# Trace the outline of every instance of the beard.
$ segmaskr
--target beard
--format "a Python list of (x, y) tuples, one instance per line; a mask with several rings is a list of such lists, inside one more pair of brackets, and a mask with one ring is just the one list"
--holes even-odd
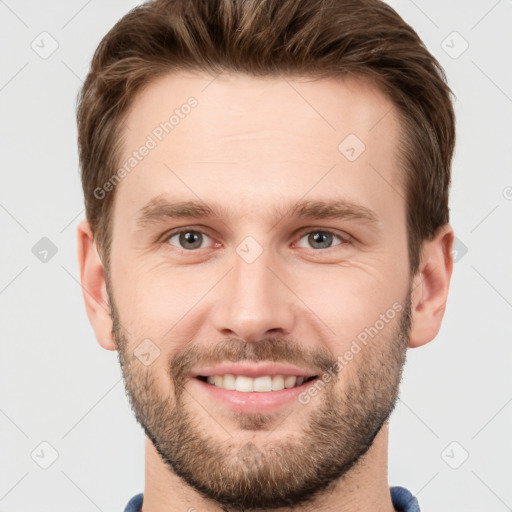
[[(160, 393), (157, 383), (163, 376), (155, 374), (154, 365), (145, 367), (133, 354), (133, 342), (123, 333), (118, 312), (109, 292), (114, 338), (116, 342), (127, 395), (136, 418), (167, 467), (193, 489), (226, 511), (237, 511), (293, 507), (311, 502), (332, 484), (342, 481), (352, 468), (361, 461), (396, 405), (406, 355), (411, 319), (411, 294), (409, 290), (404, 307), (393, 323), (373, 339), (307, 404), (295, 403), (290, 413), (300, 418), (300, 429), (286, 433), (282, 412), (263, 414), (232, 413), (230, 424), (235, 422), (239, 428), (225, 439), (212, 435), (208, 422), (213, 425), (221, 424), (222, 420), (203, 411), (186, 386), (191, 367), (200, 364), (210, 365), (223, 361), (272, 361), (297, 364), (326, 371), (335, 367), (336, 359), (326, 350), (307, 351), (299, 343), (280, 338), (266, 338), (258, 342), (246, 343), (236, 339), (227, 339), (214, 346), (198, 347), (190, 345), (174, 354), (163, 372), (169, 392), (166, 396)], [(267, 430), (268, 435), (255, 441), (256, 433)]]

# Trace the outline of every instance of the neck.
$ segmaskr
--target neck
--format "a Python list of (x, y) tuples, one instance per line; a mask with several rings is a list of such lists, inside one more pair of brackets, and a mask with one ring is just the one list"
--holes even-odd
[[(371, 447), (364, 457), (339, 481), (334, 483), (313, 501), (307, 504), (293, 508), (293, 512), (394, 512), (389, 490), (387, 466), (388, 460), (388, 423), (386, 422), (376, 437)], [(161, 459), (150, 440), (146, 437), (144, 502), (142, 512), (167, 512), (171, 510), (210, 512), (221, 512), (227, 509), (205, 498), (175, 475)], [(289, 508), (273, 509), (273, 512), (289, 512)]]

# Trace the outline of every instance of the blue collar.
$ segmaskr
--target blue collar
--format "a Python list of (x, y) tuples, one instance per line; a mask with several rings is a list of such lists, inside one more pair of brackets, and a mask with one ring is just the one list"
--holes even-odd
[[(421, 512), (419, 506), (417, 498), (414, 497), (410, 491), (403, 487), (398, 486), (390, 487), (392, 503), (397, 512)], [(123, 512), (140, 512), (142, 507), (143, 497), (143, 493), (140, 493), (131, 498)]]

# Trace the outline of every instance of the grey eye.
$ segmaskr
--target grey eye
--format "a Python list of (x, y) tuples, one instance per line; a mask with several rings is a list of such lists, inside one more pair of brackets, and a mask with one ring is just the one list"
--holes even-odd
[[(336, 238), (342, 242), (344, 241), (337, 235), (329, 231), (316, 230), (305, 234), (301, 239), (307, 238), (307, 242), (309, 246), (315, 249), (325, 249), (330, 248), (333, 244), (333, 240)], [(340, 244), (334, 244), (335, 246)]]
[(189, 230), (185, 230), (174, 234), (169, 237), (169, 242), (173, 245), (177, 244), (172, 244), (171, 240), (176, 237), (178, 237), (178, 247), (187, 250), (191, 250), (201, 248), (202, 243), (206, 235), (198, 231)]

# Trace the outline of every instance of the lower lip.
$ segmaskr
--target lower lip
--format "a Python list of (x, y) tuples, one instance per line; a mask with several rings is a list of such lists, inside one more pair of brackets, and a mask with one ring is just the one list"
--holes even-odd
[(263, 392), (243, 392), (232, 390), (227, 390), (202, 381), (197, 378), (191, 378), (192, 385), (209, 396), (238, 412), (266, 412), (273, 411), (283, 406), (298, 400), (298, 396), (310, 385), (315, 383), (317, 379), (313, 379), (295, 387), (277, 391)]

